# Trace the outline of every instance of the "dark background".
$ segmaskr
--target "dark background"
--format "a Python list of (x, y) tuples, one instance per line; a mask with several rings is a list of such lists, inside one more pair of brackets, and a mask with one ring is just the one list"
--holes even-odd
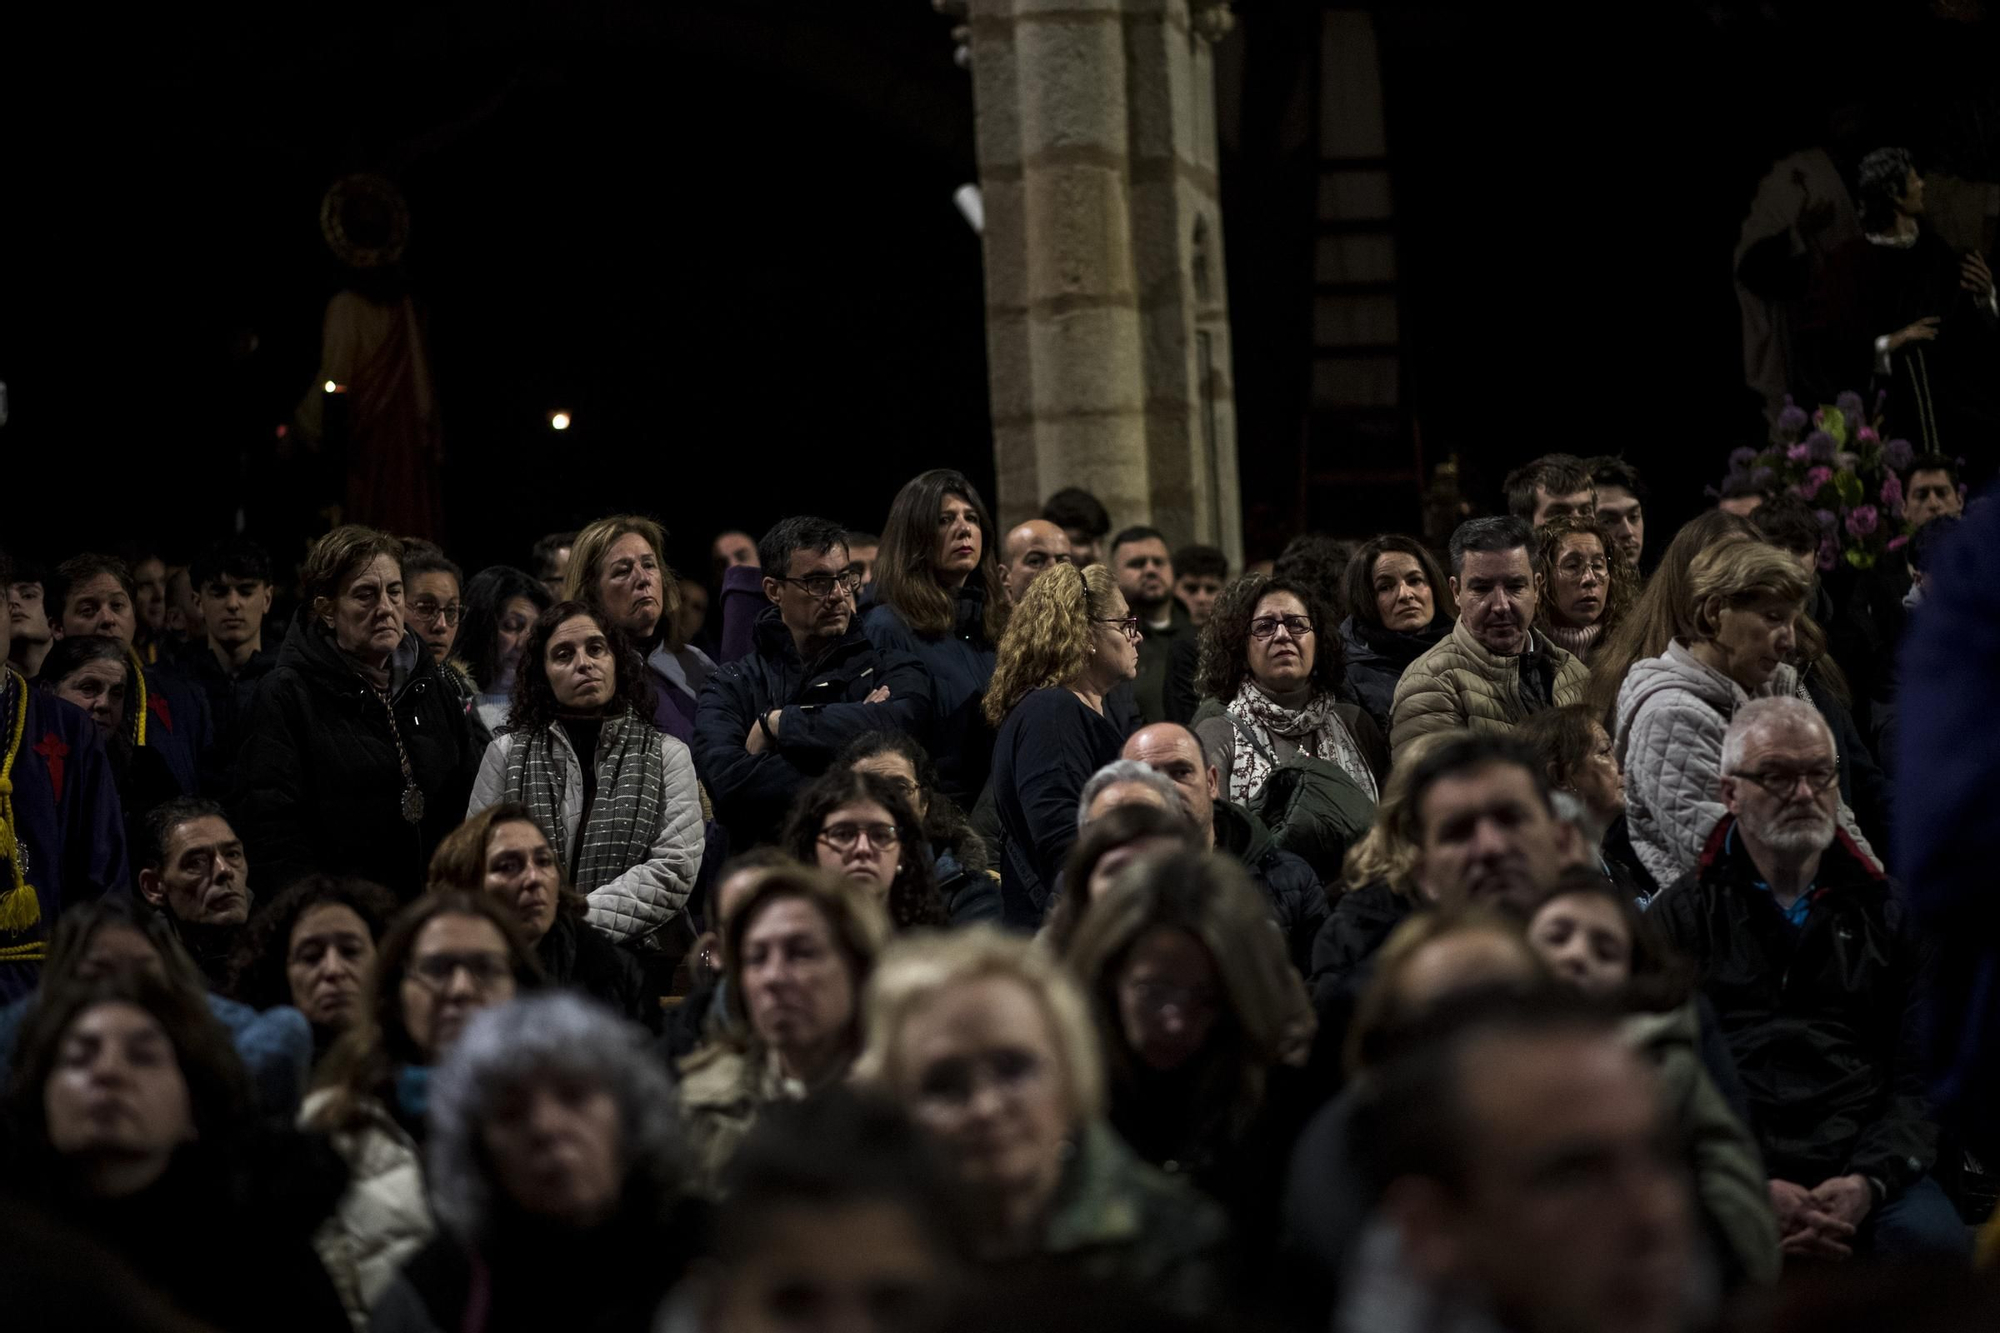
[[(698, 568), (711, 533), (806, 509), (877, 528), (899, 481), (928, 465), (955, 464), (991, 488), (979, 245), (949, 200), (974, 175), (970, 76), (953, 66), (949, 25), (920, 0), (728, 0), (671, 4), (365, 0), (337, 7), (261, 5), (133, 14), (90, 10), (0, 31), (10, 145), (0, 163), (0, 366), (13, 414), (0, 436), (6, 546), (46, 555), (143, 534), (179, 558), (244, 515), (282, 554), (310, 529), (322, 496), (310, 460), (278, 458), (276, 429), (315, 378), (321, 313), (342, 278), (317, 229), (320, 196), (347, 171), (382, 170), (403, 188), (414, 220), (405, 273), (425, 309), (446, 437), (447, 546), (466, 568), (525, 557), (534, 536), (622, 507), (658, 513), (675, 533), (675, 560)], [(1444, 1), (1377, 5), (1399, 220), (1410, 399), (1430, 463), (1456, 451), (1486, 498), (1508, 464), (1548, 449), (1623, 450), (1655, 480), (1657, 522), (1691, 513), (1730, 449), (1763, 429), (1742, 378), (1729, 255), (1751, 191), (1773, 157), (1816, 142), (1847, 163), (1881, 142), (1907, 141), (1931, 168), (1996, 180), (1994, 23), (1967, 0), (1968, 23), (1916, 2), (1692, 3), (1520, 7)], [(1290, 494), (1302, 450), (1339, 446), (1308, 408), (1313, 159), (1282, 113), (1316, 71), (1316, 7), (1305, 0), (1244, 0), (1221, 59), (1242, 94), (1225, 100), (1223, 177), (1244, 494), (1253, 559), (1290, 535), (1273, 497)], [(552, 434), (548, 411), (573, 411), (576, 428)], [(1351, 531), (1336, 502), (1312, 521)]]

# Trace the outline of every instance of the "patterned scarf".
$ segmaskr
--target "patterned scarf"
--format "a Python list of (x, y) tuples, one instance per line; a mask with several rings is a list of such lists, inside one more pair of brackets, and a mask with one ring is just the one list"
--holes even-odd
[(1250, 731), (1258, 743), (1245, 750), (1239, 746), (1231, 762), (1228, 799), (1242, 804), (1259, 795), (1274, 769), (1275, 749), (1272, 737), (1281, 736), (1294, 743), (1303, 754), (1337, 763), (1372, 799), (1379, 798), (1372, 772), (1350, 733), (1334, 710), (1335, 699), (1329, 692), (1317, 691), (1303, 709), (1289, 709), (1276, 702), (1247, 677), (1225, 711)]
[[(658, 731), (629, 709), (604, 721), (596, 750), (597, 792), (586, 823), (579, 831), (581, 843), (572, 874), (573, 886), (586, 895), (647, 860), (666, 816), (663, 800), (664, 770)], [(522, 802), (548, 838), (560, 866), (570, 866), (572, 858), (562, 815), (568, 771), (579, 762), (559, 723), (553, 722), (543, 729), (524, 734), (508, 755), (503, 787), (505, 798)], [(567, 762), (557, 760), (556, 745), (565, 751)]]

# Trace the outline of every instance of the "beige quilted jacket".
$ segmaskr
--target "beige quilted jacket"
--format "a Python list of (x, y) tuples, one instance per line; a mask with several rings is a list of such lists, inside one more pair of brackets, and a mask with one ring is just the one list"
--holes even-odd
[[(1522, 698), (1519, 677), (1521, 657), (1500, 657), (1481, 646), (1461, 621), (1454, 625), (1451, 634), (1413, 661), (1402, 673), (1394, 693), (1391, 714), (1392, 761), (1416, 738), (1439, 731), (1462, 728), (1488, 732), (1508, 732), (1526, 721), (1531, 712)], [(1551, 643), (1542, 633), (1533, 631), (1537, 649), (1554, 666), (1553, 706), (1581, 702), (1588, 679), (1588, 669), (1581, 660)]]

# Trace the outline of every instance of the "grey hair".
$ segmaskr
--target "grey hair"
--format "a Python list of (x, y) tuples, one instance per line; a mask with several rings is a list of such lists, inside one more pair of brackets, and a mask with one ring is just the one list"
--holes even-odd
[(1459, 525), (1449, 540), (1448, 552), (1451, 571), (1454, 578), (1462, 575), (1465, 555), (1469, 552), (1493, 553), (1521, 549), (1528, 553), (1531, 564), (1536, 546), (1534, 530), (1525, 519), (1510, 514), (1469, 519)]
[(626, 1189), (636, 1182), (653, 1191), (662, 1207), (683, 1181), (681, 1142), (671, 1081), (662, 1063), (653, 1055), (644, 1032), (593, 1001), (569, 992), (547, 991), (477, 1013), (430, 1079), (426, 1162), (433, 1208), (440, 1225), (467, 1245), (488, 1240), (502, 1197), (483, 1143), (483, 1130), (506, 1094), (540, 1076), (555, 1074), (594, 1082), (610, 1092), (620, 1108)]
[(1550, 797), (1553, 812), (1557, 821), (1574, 826), (1591, 850), (1601, 855), (1601, 847), (1606, 831), (1592, 815), (1581, 798), (1567, 790), (1551, 790)]
[(1098, 795), (1113, 786), (1135, 783), (1154, 790), (1163, 796), (1168, 810), (1179, 812), (1183, 817), (1192, 818), (1178, 787), (1162, 773), (1137, 760), (1117, 759), (1103, 766), (1087, 781), (1080, 794), (1077, 812), (1077, 826), (1079, 830), (1087, 826), (1089, 809)]
[(1758, 730), (1795, 727), (1815, 732), (1824, 737), (1830, 751), (1837, 752), (1830, 728), (1816, 707), (1808, 701), (1789, 696), (1753, 698), (1738, 709), (1727, 728), (1723, 742), (1721, 773), (1726, 776), (1734, 774), (1741, 766), (1750, 733)]

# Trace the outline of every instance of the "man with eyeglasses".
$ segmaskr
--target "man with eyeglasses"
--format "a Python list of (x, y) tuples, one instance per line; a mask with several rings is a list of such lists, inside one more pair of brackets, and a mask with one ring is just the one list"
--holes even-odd
[(1476, 518), (1461, 524), (1450, 539), (1450, 588), (1460, 612), (1452, 633), (1413, 661), (1397, 683), (1392, 702), (1390, 740), (1393, 758), (1423, 735), (1459, 729), (1506, 734), (1543, 709), (1581, 702), (1590, 677), (1584, 661), (1551, 642), (1535, 625), (1539, 605), (1531, 554), (1536, 538), (1526, 518), (1511, 516)]
[(1690, 959), (1739, 1068), (1765, 1161), (1784, 1252), (1789, 1256), (1838, 1261), (1853, 1254), (1967, 1256), (1970, 1246), (1954, 1207), (1930, 1176), (1939, 1135), (1924, 1091), (1918, 1011), (1930, 962), (1903, 909), (1901, 893), (1843, 831), (1838, 820), (1839, 767), (1831, 734), (1817, 710), (1798, 698), (1755, 698), (1738, 710), (1725, 735), (1720, 796), (1728, 812), (1715, 829), (1697, 866), (1659, 894), (1650, 911), (1671, 943)]
[(876, 649), (857, 626), (855, 612), (860, 580), (852, 568), (845, 527), (826, 519), (793, 516), (775, 525), (757, 546), (766, 606), (755, 623), (751, 653), (719, 669), (703, 690), (697, 708), (693, 749), (697, 770), (736, 848), (774, 841), (797, 791), (827, 768), (846, 743), (869, 731), (894, 729), (925, 737), (931, 722), (931, 691), (923, 666), (912, 655)]

